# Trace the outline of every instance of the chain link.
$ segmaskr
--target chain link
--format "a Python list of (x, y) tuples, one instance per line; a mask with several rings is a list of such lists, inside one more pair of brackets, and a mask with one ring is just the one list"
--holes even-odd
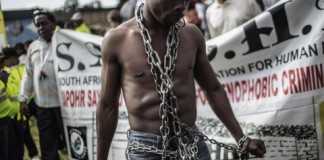
[[(152, 40), (149, 31), (144, 25), (143, 4), (142, 2), (141, 4), (137, 6), (135, 13), (137, 24), (141, 32), (144, 45), (144, 48), (148, 58), (148, 64), (150, 65), (156, 89), (161, 101), (159, 114), (161, 118), (161, 122), (160, 131), (162, 139), (162, 149), (158, 149), (157, 147), (138, 143), (131, 143), (128, 147), (128, 151), (135, 150), (139, 150), (162, 155), (162, 160), (164, 160), (168, 157), (174, 157), (179, 156), (183, 160), (197, 160), (198, 152), (198, 141), (209, 141), (210, 143), (226, 149), (233, 152), (233, 155), (240, 152), (236, 147), (220, 143), (213, 139), (210, 139), (202, 133), (189, 127), (181, 122), (178, 116), (177, 105), (177, 99), (173, 91), (173, 78), (177, 56), (177, 52), (179, 44), (179, 29), (184, 26), (184, 22), (180, 21), (170, 27), (167, 37), (166, 44), (167, 50), (162, 63), (158, 54), (152, 47)], [(169, 143), (176, 139), (177, 147), (176, 151), (169, 151)]]

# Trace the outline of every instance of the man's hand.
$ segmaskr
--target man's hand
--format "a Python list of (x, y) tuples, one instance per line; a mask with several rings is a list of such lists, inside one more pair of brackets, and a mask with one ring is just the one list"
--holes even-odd
[(20, 110), (21, 114), (26, 116), (29, 117), (30, 115), (30, 111), (26, 102), (21, 102), (20, 105), (21, 106)]
[(247, 146), (246, 147), (245, 151), (246, 151), (251, 154), (256, 156), (257, 157), (263, 157), (266, 152), (266, 150), (264, 142), (262, 140), (254, 139), (250, 139)]

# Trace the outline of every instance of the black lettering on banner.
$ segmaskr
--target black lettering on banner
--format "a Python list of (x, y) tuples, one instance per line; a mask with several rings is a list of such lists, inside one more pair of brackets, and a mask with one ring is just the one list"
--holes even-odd
[(288, 40), (294, 38), (298, 37), (298, 35), (292, 35), (290, 32), (288, 21), (287, 12), (286, 14), (285, 5), (288, 3), (292, 1), (290, 0), (289, 0), (269, 10), (269, 11), (272, 16), (274, 25), (278, 41), (274, 44), (272, 45), (276, 45)]
[(244, 25), (243, 29), (245, 33), (246, 37), (241, 43), (243, 43), (242, 44), (246, 42), (248, 44), (249, 48), (249, 50), (245, 53), (242, 54), (245, 55), (246, 55), (256, 51), (261, 50), (266, 48), (270, 48), (267, 46), (263, 46), (259, 35), (263, 34), (270, 35), (271, 31), (272, 33), (273, 28), (267, 27), (258, 28), (256, 24), (255, 20), (254, 20)]
[(316, 1), (315, 5), (318, 10), (324, 10), (324, 0), (316, 0)]
[[(277, 38), (278, 41), (272, 45), (276, 45), (290, 39), (298, 37), (298, 35), (293, 35), (290, 33), (286, 11), (285, 6), (287, 3), (291, 2), (291, 0), (286, 2), (285, 2), (270, 9), (269, 11), (272, 17)], [(249, 46), (249, 50), (245, 53), (242, 55), (246, 55), (269, 47), (270, 46), (263, 46), (260, 37), (261, 33), (269, 36), (273, 29), (274, 28), (268, 27), (264, 27), (258, 28), (258, 27), (255, 20), (253, 20), (243, 26), (244, 34), (245, 32), (246, 37), (242, 42), (242, 44), (246, 42)]]
[(81, 85), (81, 78), (79, 77), (73, 76), (69, 76), (71, 77), (66, 76), (66, 77), (59, 78), (58, 81), (59, 85), (62, 86), (74, 86)]
[(270, 69), (273, 67), (272, 63), (273, 63), (272, 59), (268, 58), (269, 59), (259, 60), (255, 62), (248, 63), (248, 67), (250, 72), (252, 72), (256, 70), (259, 71)]
[(301, 48), (292, 49), (292, 50), (287, 52), (287, 53), (282, 54), (275, 57), (275, 66), (277, 66), (289, 63), (297, 60), (306, 59), (311, 57), (318, 56), (319, 51), (316, 43), (307, 45), (303, 46), (299, 47)]
[(91, 55), (92, 55), (97, 58), (97, 62), (95, 64), (91, 64), (90, 67), (100, 67), (101, 65), (101, 51), (100, 46), (91, 42), (87, 42), (86, 41), (85, 46)]
[(219, 78), (223, 78), (232, 76), (241, 75), (246, 73), (245, 67), (243, 66), (236, 66), (238, 67), (233, 67), (221, 70), (219, 70), (216, 72), (216, 76)]
[(216, 44), (215, 46), (211, 46), (212, 49), (211, 50), (208, 54), (208, 60), (210, 61), (214, 59), (217, 53), (217, 49), (218, 51)]
[(61, 43), (57, 45), (56, 49), (57, 57), (65, 60), (69, 62), (70, 65), (68, 65), (70, 66), (64, 69), (63, 70), (59, 64), (58, 67), (58, 72), (65, 72), (71, 70), (73, 67), (75, 62), (74, 61), (73, 57), (67, 54), (65, 54), (60, 50), (63, 49), (65, 46), (68, 51), (72, 43), (70, 42), (68, 43)]

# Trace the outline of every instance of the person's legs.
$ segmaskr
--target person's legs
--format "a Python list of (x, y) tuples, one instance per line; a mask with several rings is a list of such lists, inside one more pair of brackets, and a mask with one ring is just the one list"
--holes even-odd
[(30, 119), (28, 119), (25, 126), (24, 135), (24, 144), (25, 144), (28, 151), (28, 154), (30, 158), (34, 157), (38, 155), (38, 151), (35, 143), (30, 131), (29, 120)]
[(65, 136), (64, 131), (63, 123), (60, 107), (56, 108), (55, 107), (54, 111), (56, 122), (57, 133), (59, 140), (59, 148), (60, 150), (65, 148), (66, 146)]
[(6, 118), (1, 118), (0, 121), (0, 159), (3, 160), (9, 160), (9, 154), (8, 156), (9, 151), (7, 150), (9, 150), (8, 145), (9, 147), (8, 134), (9, 136), (8, 132), (9, 134), (8, 125), (8, 119)]
[(9, 145), (14, 148), (9, 149), (9, 155), (13, 155), (14, 158), (12, 159), (19, 160), (23, 160), (24, 150), (24, 127), (22, 123), (17, 121), (18, 120), (12, 119), (10, 121), (11, 125), (13, 128), (8, 130), (12, 131), (11, 132), (9, 135)]
[(37, 107), (37, 121), (39, 132), (40, 141), (41, 155), (41, 159), (44, 160), (59, 160), (58, 148), (59, 148), (58, 142), (57, 127), (56, 129), (55, 115), (52, 109), (43, 108)]
[(4, 119), (0, 119), (0, 159), (3, 160), (22, 160), (23, 158), (24, 151), (23, 144), (23, 140), (21, 129), (17, 121), (10, 118), (2, 118)]

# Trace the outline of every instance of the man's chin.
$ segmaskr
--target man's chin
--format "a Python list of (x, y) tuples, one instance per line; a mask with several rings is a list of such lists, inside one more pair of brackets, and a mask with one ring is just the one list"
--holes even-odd
[(46, 34), (40, 34), (40, 37), (45, 40), (47, 41), (51, 39), (51, 36), (50, 36)]
[(181, 20), (181, 18), (176, 18), (172, 19), (168, 19), (165, 24), (168, 26), (174, 25), (175, 24)]

